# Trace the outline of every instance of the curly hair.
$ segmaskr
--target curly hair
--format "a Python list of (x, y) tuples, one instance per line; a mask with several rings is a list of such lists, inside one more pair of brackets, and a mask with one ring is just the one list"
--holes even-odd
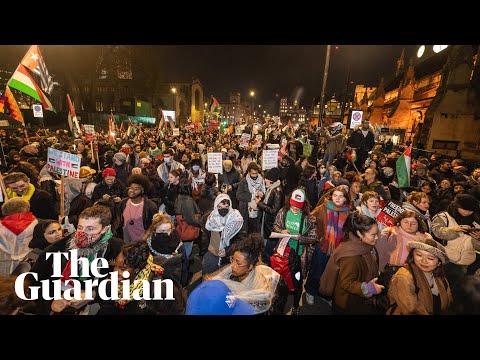
[(124, 257), (125, 264), (137, 270), (143, 269), (147, 265), (147, 261), (150, 254), (150, 251), (147, 243), (143, 240), (140, 240), (127, 244), (122, 247), (121, 252)]
[(129, 187), (133, 184), (137, 184), (139, 185), (145, 190), (147, 189), (149, 180), (143, 175), (137, 174), (133, 174), (129, 176), (127, 180), (127, 187)]
[(258, 233), (253, 233), (232, 245), (231, 252), (232, 256), (236, 251), (238, 251), (243, 254), (248, 264), (255, 266), (258, 262), (260, 257), (263, 252), (264, 247), (263, 242), (263, 237)]

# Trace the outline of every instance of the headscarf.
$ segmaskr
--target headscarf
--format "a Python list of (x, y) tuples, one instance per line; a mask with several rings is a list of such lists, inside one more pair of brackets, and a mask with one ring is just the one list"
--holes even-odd
[[(214, 207), (207, 220), (205, 228), (209, 231), (221, 232), (221, 240), (219, 250), (222, 250), (226, 248), (230, 245), (230, 241), (242, 228), (244, 220), (242, 216), (238, 210), (232, 208), (232, 203), (229, 195), (225, 194), (219, 194), (214, 201)], [(229, 211), (227, 215), (223, 217), (218, 213), (218, 205), (224, 200), (228, 200), (230, 204)]]
[(227, 266), (211, 280), (220, 280), (225, 283), (235, 296), (244, 301), (249, 303), (254, 306), (256, 315), (267, 311), (271, 307), (272, 301), (275, 295), (277, 286), (280, 279), (280, 274), (269, 267), (264, 265), (256, 265), (244, 280), (240, 282), (231, 280), (232, 270), (231, 266)]
[(29, 244), (29, 248), (34, 249), (38, 249), (42, 250), (46, 248), (46, 247), (50, 245), (50, 243), (45, 239), (44, 234), (48, 226), (53, 223), (59, 223), (55, 220), (39, 220), (38, 224), (35, 227), (33, 231), (33, 237)]

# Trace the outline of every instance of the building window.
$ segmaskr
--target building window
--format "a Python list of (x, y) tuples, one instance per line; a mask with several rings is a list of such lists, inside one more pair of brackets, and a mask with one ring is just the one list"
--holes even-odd
[(103, 111), (103, 102), (97, 101), (96, 104), (96, 111)]
[(84, 92), (88, 92), (89, 91), (89, 87), (87, 86), (84, 87)]
[(459, 142), (460, 141), (454, 141), (438, 140), (434, 140), (433, 142), (432, 149), (454, 150), (457, 150)]

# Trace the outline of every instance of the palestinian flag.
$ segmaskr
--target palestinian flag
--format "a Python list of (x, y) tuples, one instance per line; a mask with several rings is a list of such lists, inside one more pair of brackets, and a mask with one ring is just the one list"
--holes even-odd
[(212, 113), (219, 112), (220, 106), (216, 98), (212, 96), (212, 102), (210, 106), (210, 113)]
[(73, 139), (78, 138), (80, 138), (82, 134), (79, 123), (78, 122), (73, 104), (70, 99), (69, 94), (67, 94), (67, 98), (69, 107), (68, 119), (67, 117), (69, 127), (71, 132), (72, 136)]
[(125, 131), (123, 120), (121, 123), (120, 132), (123, 134)]
[(283, 133), (285, 133), (290, 130), (292, 129), (292, 125), (290, 119), (287, 124), (282, 130)]
[(0, 113), (4, 113), (4, 98), (3, 94), (0, 94)]
[(7, 84), (6, 89), (4, 96), (5, 98), (5, 108), (10, 112), (9, 116), (15, 120), (21, 122), (23, 126), (25, 126), (25, 122), (24, 121), (23, 116), (13, 95), (11, 91), (9, 86)]
[(411, 144), (399, 158), (396, 162), (396, 171), (398, 182), (398, 188), (405, 188), (410, 186), (411, 164), (411, 156), (412, 146)]
[(348, 154), (347, 152), (347, 156), (348, 162), (349, 160), (352, 164), (356, 162), (357, 161), (357, 157), (355, 149), (352, 149)]
[(41, 102), (44, 109), (55, 112), (55, 110), (50, 102), (47, 97), (39, 87), (25, 66), (21, 64), (19, 65), (14, 73), (8, 83), (9, 86), (30, 96)]

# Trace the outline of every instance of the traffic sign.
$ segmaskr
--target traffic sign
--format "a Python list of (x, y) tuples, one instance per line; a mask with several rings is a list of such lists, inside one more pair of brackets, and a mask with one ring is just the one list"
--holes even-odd
[(43, 118), (43, 110), (42, 105), (36, 104), (32, 106), (33, 110), (34, 117), (39, 117)]

